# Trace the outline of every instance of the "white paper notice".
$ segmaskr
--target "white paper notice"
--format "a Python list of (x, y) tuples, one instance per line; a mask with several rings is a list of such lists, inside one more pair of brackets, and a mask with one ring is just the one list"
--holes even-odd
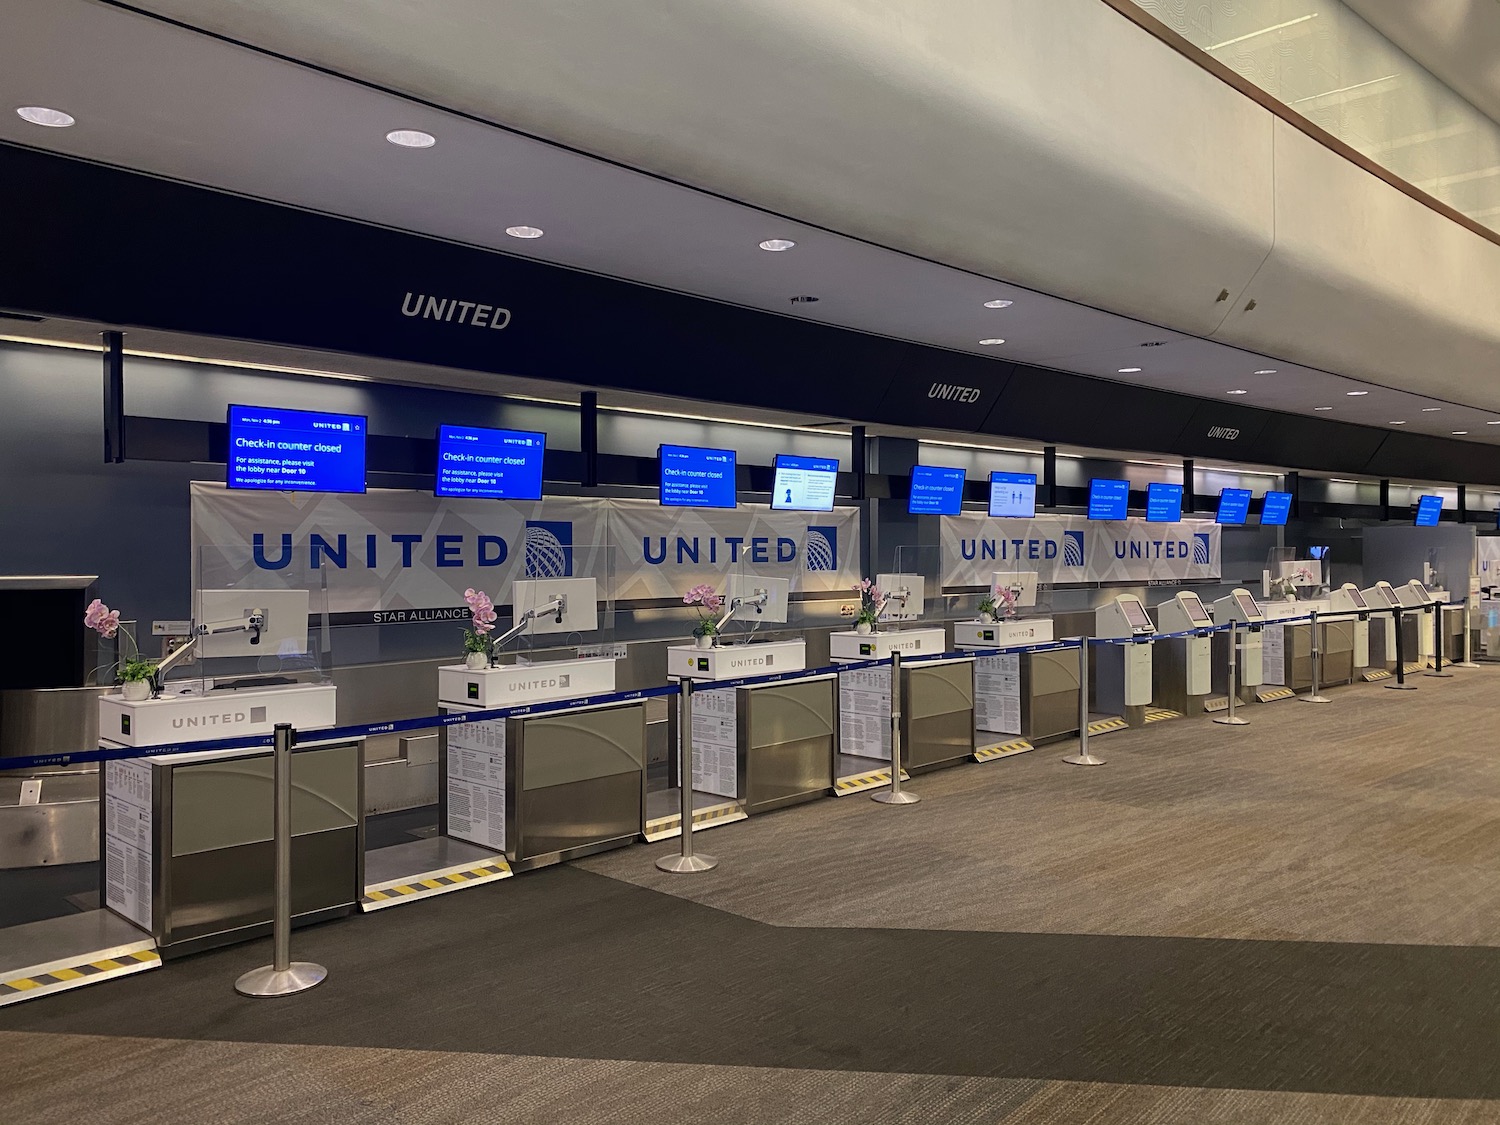
[(502, 852), (505, 848), (505, 792), (506, 720), (456, 724), (447, 728), (447, 835)]
[(151, 922), (153, 830), (152, 801), (152, 765), (146, 760), (120, 760), (105, 763), (105, 822), (106, 906), (150, 932)]
[(975, 713), (977, 729), (985, 732), (1020, 735), (1021, 728), (1020, 653), (1009, 653), (996, 656), (977, 657), (975, 675)]
[(1284, 658), (1285, 626), (1277, 624), (1267, 624), (1262, 631), (1262, 684), (1280, 686), (1284, 684)]
[(733, 799), (737, 798), (737, 775), (738, 759), (737, 736), (737, 688), (695, 690), (692, 697), (693, 790)]
[(878, 759), (889, 762), (891, 758), (891, 671), (888, 666), (839, 671), (840, 749), (842, 754)]

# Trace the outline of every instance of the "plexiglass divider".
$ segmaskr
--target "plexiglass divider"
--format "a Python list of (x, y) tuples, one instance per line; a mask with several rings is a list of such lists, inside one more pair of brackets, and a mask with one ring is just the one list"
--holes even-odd
[(501, 610), (492, 632), (494, 661), (499, 664), (616, 657), (614, 585), (616, 548), (608, 544), (574, 545), (564, 548), (549, 543), (538, 546), (528, 542), (524, 570), (511, 583), (509, 589), (491, 595)]

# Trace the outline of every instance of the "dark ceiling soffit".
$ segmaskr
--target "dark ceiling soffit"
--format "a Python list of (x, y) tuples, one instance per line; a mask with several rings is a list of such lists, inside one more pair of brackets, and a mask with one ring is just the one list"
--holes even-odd
[[(6, 269), (0, 271), (0, 307), (80, 320), (266, 343), (884, 424), (1036, 439), (1053, 443), (1232, 459), (1331, 471), (1500, 484), (1500, 448), (1436, 438), (1385, 444), (1384, 431), (1263, 410), (991, 359), (755, 310), (0, 143), (0, 208), (29, 219), (8, 232)], [(455, 322), (458, 300), (510, 310), (502, 330)]]

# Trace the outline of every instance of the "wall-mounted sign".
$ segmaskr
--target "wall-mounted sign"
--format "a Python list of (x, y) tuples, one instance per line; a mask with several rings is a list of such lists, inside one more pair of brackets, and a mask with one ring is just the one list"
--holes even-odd
[(963, 515), (941, 519), (942, 583), (944, 587), (987, 587), (995, 570), (1034, 570), (1042, 584), (1215, 579), (1221, 577), (1221, 527), (1206, 521), (1158, 523), (1133, 518), (1121, 521), (1097, 522), (1081, 516), (1044, 516), (1029, 520), (1003, 520), (974, 515)]

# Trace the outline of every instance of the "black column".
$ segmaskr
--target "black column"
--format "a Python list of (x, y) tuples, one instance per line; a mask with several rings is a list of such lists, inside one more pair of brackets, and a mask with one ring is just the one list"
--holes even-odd
[(104, 462), (117, 464), (125, 461), (125, 442), (123, 388), (123, 332), (107, 331), (102, 334), (104, 348), (103, 357), (103, 394)]

